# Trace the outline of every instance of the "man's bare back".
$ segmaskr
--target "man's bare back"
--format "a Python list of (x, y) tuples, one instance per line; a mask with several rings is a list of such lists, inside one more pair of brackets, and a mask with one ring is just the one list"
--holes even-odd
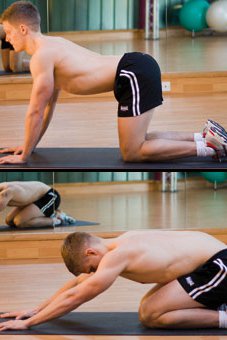
[(183, 231), (155, 231), (150, 230), (146, 231), (130, 231), (115, 239), (109, 244), (110, 250), (112, 247), (116, 250), (123, 253), (128, 259), (128, 263), (127, 267), (121, 275), (126, 278), (143, 283), (166, 283), (171, 281), (182, 275), (192, 271), (205, 262), (216, 253), (226, 248), (225, 244), (207, 234), (201, 232)]
[[(52, 64), (54, 72), (54, 84), (55, 88), (64, 90), (69, 93), (86, 95), (111, 91), (113, 90), (117, 67), (121, 57), (117, 56), (105, 56), (91, 51), (63, 38), (57, 37), (49, 37), (41, 35), (36, 49), (31, 60), (31, 71), (36, 73), (37, 66), (44, 53), (45, 57), (49, 64)], [(55, 53), (57, 49), (59, 53)]]
[(0, 206), (2, 201), (5, 203), (9, 206), (22, 207), (32, 203), (42, 197), (50, 188), (49, 186), (41, 182), (34, 181), (24, 182), (20, 182), (17, 181), (13, 182), (9, 182), (1, 183), (0, 186)]

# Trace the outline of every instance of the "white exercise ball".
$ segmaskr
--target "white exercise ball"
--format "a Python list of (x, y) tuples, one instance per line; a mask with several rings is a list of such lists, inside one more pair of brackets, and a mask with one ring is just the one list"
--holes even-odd
[(209, 27), (215, 31), (220, 32), (227, 32), (227, 0), (218, 0), (210, 5), (206, 14), (206, 20)]

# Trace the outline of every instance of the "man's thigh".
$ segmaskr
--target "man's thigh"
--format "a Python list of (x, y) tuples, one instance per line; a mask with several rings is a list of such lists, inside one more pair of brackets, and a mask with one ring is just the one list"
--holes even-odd
[(17, 224), (21, 224), (35, 218), (44, 217), (46, 217), (45, 216), (38, 207), (34, 204), (30, 204), (19, 211), (17, 215), (14, 217), (16, 220)]
[(154, 112), (154, 109), (152, 109), (136, 117), (130, 117), (118, 118), (118, 129), (120, 146), (121, 148), (134, 147), (136, 148), (144, 142), (145, 140), (148, 128)]
[(161, 315), (167, 312), (184, 309), (199, 308), (206, 307), (191, 298), (183, 288), (177, 280), (175, 280), (163, 286), (152, 294), (151, 295), (147, 294), (147, 299), (142, 301), (146, 303), (146, 309), (150, 307), (153, 311), (157, 311)]

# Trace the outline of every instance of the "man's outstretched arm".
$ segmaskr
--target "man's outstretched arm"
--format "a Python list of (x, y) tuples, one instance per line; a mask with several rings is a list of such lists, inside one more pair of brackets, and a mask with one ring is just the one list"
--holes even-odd
[[(59, 91), (54, 89), (54, 66), (50, 58), (48, 62), (48, 57), (40, 55), (38, 60), (33, 60), (31, 63), (31, 69), (33, 77), (33, 86), (29, 106), (26, 114), (25, 125), (25, 138), (23, 147), (19, 150), (23, 153), (4, 157), (0, 159), (0, 164), (4, 164), (13, 163), (17, 164), (26, 162), (45, 132), (52, 117)], [(17, 148), (3, 149), (0, 153), (9, 152), (13, 152), (20, 153)]]
[(94, 274), (92, 273), (88, 274), (82, 274), (73, 279), (69, 281), (62, 287), (52, 296), (34, 308), (27, 310), (21, 310), (0, 314), (0, 319), (11, 318), (16, 318), (16, 320), (19, 320), (28, 318), (36, 314), (45, 308), (61, 294), (66, 291), (76, 286), (84, 281)]
[(112, 254), (107, 254), (101, 262), (99, 267), (96, 273), (83, 282), (77, 286), (64, 292), (59, 295), (45, 308), (35, 315), (30, 318), (26, 320), (16, 320), (0, 323), (0, 332), (8, 329), (26, 329), (38, 324), (46, 322), (50, 320), (61, 316), (77, 308), (84, 303), (92, 299), (109, 288), (126, 267), (126, 260), (124, 256), (117, 254), (113, 251)]

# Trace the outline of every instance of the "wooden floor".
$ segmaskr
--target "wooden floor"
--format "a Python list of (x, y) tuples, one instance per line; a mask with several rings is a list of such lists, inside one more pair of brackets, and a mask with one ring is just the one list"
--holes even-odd
[[(77, 100), (73, 102), (58, 103), (53, 119), (48, 130), (38, 146), (44, 147), (114, 147), (118, 146), (117, 120), (117, 106), (116, 102), (111, 100), (103, 101), (92, 99), (86, 102)], [(154, 116), (151, 122), (149, 130), (176, 131), (188, 131), (197, 132), (201, 131), (204, 126), (205, 121), (209, 118), (216, 120), (227, 127), (227, 117), (226, 112), (227, 102), (227, 98), (226, 94), (215, 94), (210, 96), (202, 95), (175, 96), (165, 97), (164, 104), (156, 109)], [(10, 104), (0, 105), (0, 116), (1, 126), (0, 143), (1, 147), (10, 146), (21, 145), (24, 134), (24, 121), (27, 104), (18, 103), (15, 105)]]

